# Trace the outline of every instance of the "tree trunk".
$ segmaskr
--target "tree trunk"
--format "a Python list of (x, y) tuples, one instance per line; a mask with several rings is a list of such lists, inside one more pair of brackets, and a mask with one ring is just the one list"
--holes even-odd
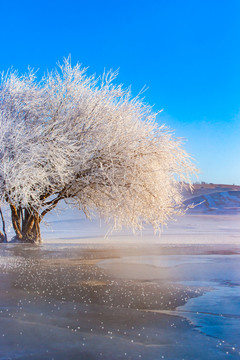
[(7, 238), (6, 229), (5, 222), (1, 207), (0, 208), (0, 213), (2, 221), (3, 230), (3, 234), (0, 230), (0, 243), (5, 242), (7, 242)]
[(40, 217), (38, 213), (32, 209), (27, 209), (17, 208), (13, 205), (10, 205), (12, 217), (12, 224), (16, 235), (15, 238), (18, 242), (26, 243), (41, 244), (40, 221)]
[(29, 243), (33, 243), (37, 244), (41, 243), (41, 242), (40, 223), (38, 214), (36, 215), (34, 215), (32, 221), (31, 219), (31, 223), (26, 227), (22, 233), (23, 237), (22, 236), (21, 242)]
[(0, 243), (6, 242), (5, 241), (5, 237), (1, 231), (0, 232)]

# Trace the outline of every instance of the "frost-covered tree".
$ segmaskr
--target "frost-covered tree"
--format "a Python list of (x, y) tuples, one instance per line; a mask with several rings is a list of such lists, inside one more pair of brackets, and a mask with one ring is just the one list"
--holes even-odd
[(86, 76), (86, 70), (77, 65), (73, 67), (67, 59), (58, 69), (46, 75), (39, 83), (36, 79), (34, 73), (30, 71), (27, 75), (21, 76), (14, 72), (3, 75), (0, 87), (0, 201), (10, 206), (13, 226), (18, 240), (24, 242), (41, 242), (40, 224), (45, 215), (57, 206), (59, 201), (71, 199), (88, 217), (96, 213), (108, 220), (112, 220), (116, 229), (123, 225), (136, 229), (141, 228), (143, 223), (151, 223), (157, 231), (171, 217), (182, 212), (182, 203), (181, 188), (195, 169), (188, 155), (182, 148), (180, 140), (175, 138), (164, 126), (159, 127), (155, 121), (156, 113), (138, 97), (132, 98), (130, 92), (119, 85), (114, 85), (115, 73), (110, 72), (99, 78)]

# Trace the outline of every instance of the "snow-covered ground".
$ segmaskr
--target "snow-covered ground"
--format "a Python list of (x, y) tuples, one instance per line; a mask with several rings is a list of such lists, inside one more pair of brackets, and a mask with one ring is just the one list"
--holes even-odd
[(134, 234), (130, 231), (125, 229), (120, 232), (114, 232), (108, 235), (109, 225), (102, 222), (98, 219), (94, 219), (91, 221), (84, 219), (77, 211), (69, 212), (58, 218), (53, 214), (51, 218), (49, 216), (48, 224), (42, 226), (42, 235), (44, 243), (111, 243), (115, 244), (124, 243), (131, 243), (180, 244), (233, 244), (240, 243), (240, 215), (186, 215), (169, 223), (167, 227), (164, 227), (161, 234), (154, 235), (152, 228), (148, 226), (141, 232)]
[(75, 209), (64, 208), (63, 204), (57, 212), (50, 213), (46, 223), (42, 224), (42, 235), (44, 243), (111, 243), (115, 244), (126, 243), (131, 243), (180, 244), (233, 244), (240, 243), (240, 212), (227, 211), (215, 213), (209, 212), (207, 208), (198, 213), (194, 211), (189, 210), (185, 216), (179, 217), (168, 223), (168, 225), (163, 227), (161, 234), (155, 235), (151, 226), (145, 226), (144, 230), (133, 234), (131, 230), (124, 229), (119, 232), (108, 232), (111, 228), (111, 224), (107, 224), (97, 217), (92, 220), (85, 219), (84, 214)]
[[(75, 208), (70, 208), (63, 202), (59, 204), (58, 209), (48, 214), (41, 225), (42, 238), (44, 244), (53, 243), (77, 244), (82, 243), (88, 244), (95, 243), (113, 244), (130, 243), (142, 244), (146, 243), (163, 244), (233, 244), (240, 243), (240, 191), (238, 186), (222, 185), (199, 185), (195, 188), (193, 193), (189, 192), (185, 194), (187, 200), (184, 204), (189, 205), (193, 204), (198, 205), (188, 210), (186, 215), (175, 219), (163, 227), (161, 234), (155, 235), (151, 226), (145, 226), (144, 230), (133, 234), (131, 230), (124, 229), (119, 232), (111, 231), (111, 224), (107, 224), (96, 216), (91, 220), (86, 219), (84, 214)], [(8, 225), (9, 240), (14, 234), (11, 226), (10, 215), (6, 208), (2, 209)]]
[(111, 228), (111, 224), (107, 224), (96, 217), (92, 221), (85, 219), (84, 214), (75, 209), (69, 209), (62, 203), (57, 212), (50, 214), (47, 219), (48, 225), (42, 227), (43, 242), (95, 243), (150, 243), (161, 244), (165, 243), (170, 244), (233, 244), (240, 243), (240, 194), (239, 187), (227, 185), (199, 185), (193, 192), (186, 194), (186, 205), (194, 204), (198, 206), (188, 210), (185, 216), (179, 217), (168, 223), (168, 225), (163, 227), (161, 234), (154, 235), (152, 228), (147, 225), (144, 230), (133, 235), (131, 231), (124, 229), (120, 232), (108, 232)]
[[(41, 231), (44, 244), (64, 243), (68, 244), (91, 243), (105, 244), (110, 243), (116, 244), (125, 243), (133, 243), (178, 244), (233, 244), (240, 243), (240, 213), (232, 214), (219, 214), (205, 213), (187, 214), (174, 220), (169, 222), (167, 226), (163, 227), (161, 234), (154, 235), (153, 229), (147, 225), (142, 232), (136, 232), (134, 235), (131, 230), (124, 229), (119, 232), (108, 232), (111, 228), (111, 224), (107, 224), (96, 217), (91, 220), (86, 219), (84, 215), (76, 209), (68, 209), (64, 211), (52, 212), (46, 219), (47, 221), (41, 224)], [(8, 220), (9, 228), (8, 237), (11, 238), (14, 234)]]

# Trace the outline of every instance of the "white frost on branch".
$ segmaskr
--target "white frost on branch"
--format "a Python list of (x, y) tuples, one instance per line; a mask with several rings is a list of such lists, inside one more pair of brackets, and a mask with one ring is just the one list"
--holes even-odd
[(141, 228), (143, 222), (150, 223), (157, 230), (171, 218), (183, 212), (181, 190), (184, 182), (189, 183), (191, 174), (196, 171), (188, 155), (183, 149), (180, 140), (176, 138), (163, 126), (158, 126), (155, 121), (157, 114), (138, 98), (133, 98), (129, 90), (125, 90), (121, 85), (114, 85), (116, 74), (111, 71), (100, 78), (86, 76), (86, 70), (77, 65), (72, 67), (69, 61), (65, 60), (64, 64), (59, 66), (59, 70), (48, 74), (38, 83), (34, 74), (31, 70), (28, 75), (20, 76), (16, 73), (10, 73), (2, 77), (0, 88), (0, 192), (1, 202), (12, 204), (17, 208), (33, 209), (43, 217), (48, 212), (62, 199), (70, 199), (90, 217), (93, 211), (108, 220), (113, 219), (116, 229), (124, 225), (137, 229)]

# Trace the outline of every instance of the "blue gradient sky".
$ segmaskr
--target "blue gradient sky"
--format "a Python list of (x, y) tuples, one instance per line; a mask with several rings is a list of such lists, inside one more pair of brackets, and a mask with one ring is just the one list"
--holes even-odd
[(176, 135), (187, 139), (185, 146), (194, 158), (201, 171), (199, 181), (240, 184), (240, 10), (240, 0), (225, 1), (205, 0), (198, 1), (186, 0), (112, 1), (108, 0), (94, 1), (71, 0), (65, 1), (31, 1), (27, 0), (17, 1), (0, 2), (1, 21), (0, 26), (1, 41), (0, 46), (0, 69), (5, 70), (12, 66), (23, 73), (29, 66), (40, 69), (39, 74), (54, 67), (57, 61), (71, 54), (73, 64), (78, 61), (89, 68), (89, 73), (101, 74), (105, 68), (120, 69), (118, 81), (132, 87), (135, 96), (145, 84), (150, 88), (145, 94), (145, 100), (154, 106), (155, 110), (165, 109), (158, 118), (159, 123), (165, 123), (175, 130)]

